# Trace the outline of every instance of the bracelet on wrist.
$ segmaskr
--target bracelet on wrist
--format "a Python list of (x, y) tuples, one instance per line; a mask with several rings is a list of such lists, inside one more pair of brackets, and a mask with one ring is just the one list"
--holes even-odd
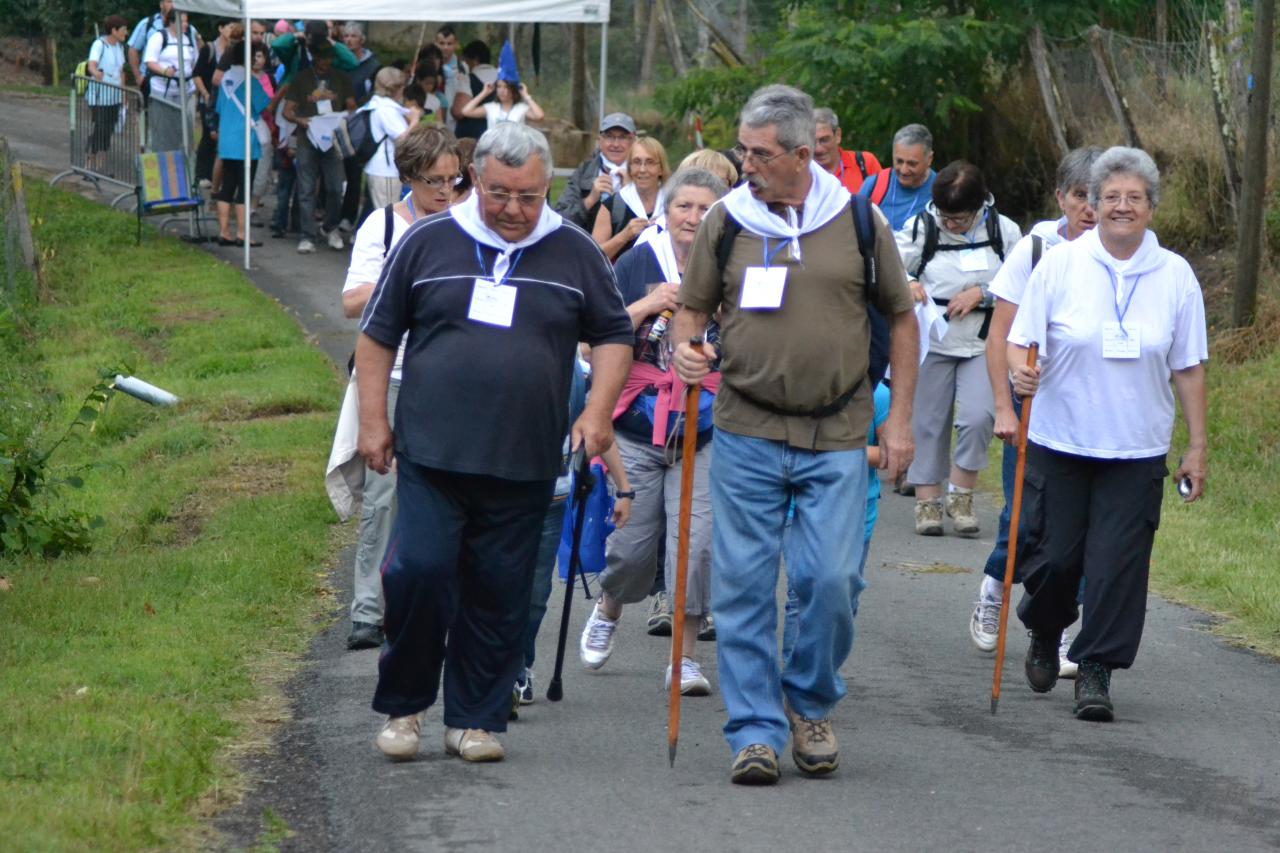
[(633, 499), (637, 496), (635, 490), (616, 490), (614, 494), (615, 499)]

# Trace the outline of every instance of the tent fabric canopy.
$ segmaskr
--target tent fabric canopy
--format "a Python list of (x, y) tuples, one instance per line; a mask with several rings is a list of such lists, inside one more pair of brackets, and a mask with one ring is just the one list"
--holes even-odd
[(473, 0), (463, 5), (432, 0), (411, 3), (404, 0), (366, 0), (356, 7), (348, 0), (214, 0), (176, 0), (175, 5), (181, 10), (228, 18), (244, 19), (247, 11), (256, 18), (319, 19), (377, 21), (560, 22), (601, 24), (609, 22), (610, 0)]

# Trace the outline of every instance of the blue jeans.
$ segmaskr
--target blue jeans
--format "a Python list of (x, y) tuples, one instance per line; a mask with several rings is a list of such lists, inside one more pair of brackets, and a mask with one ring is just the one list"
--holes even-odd
[[(784, 695), (794, 710), (807, 718), (826, 718), (847, 690), (838, 670), (853, 647), (853, 608), (862, 584), (860, 573), (868, 470), (865, 450), (815, 452), (790, 447), (784, 442), (743, 436), (716, 428), (711, 473), (713, 532), (712, 610), (716, 621), (719, 682), (728, 717), (723, 731), (733, 752), (759, 742), (782, 752), (790, 733), (783, 708)], [(794, 647), (784, 672), (780, 666), (776, 635), (777, 619), (776, 590), (780, 560), (785, 555), (789, 581), (797, 596), (798, 627)], [(791, 530), (784, 536), (787, 507), (793, 496), (797, 508)]]
[[(1004, 505), (999, 517), (996, 541), (993, 549), (986, 562), (984, 569), (985, 574), (1003, 583), (1007, 559), (1009, 530), (1017, 457), (1017, 446), (1006, 442), (1003, 446), (1001, 469), (1002, 486)], [(1013, 393), (1013, 404), (1015, 416), (1021, 418), (1022, 402), (1020, 397)], [(1022, 583), (1021, 574), (1015, 565), (1014, 583)]]
[[(799, 607), (798, 598), (788, 578), (783, 633), (782, 662), (785, 669), (794, 649), (799, 621)], [(857, 579), (852, 588), (851, 612), (856, 620), (859, 596), (865, 587), (865, 568), (871, 537), (866, 535), (863, 542), (863, 551)]]
[(568, 499), (560, 498), (552, 502), (547, 511), (543, 524), (535, 565), (528, 621), (524, 642), (524, 659), (526, 668), (532, 668), (536, 651), (536, 639), (547, 609), (547, 605), (552, 589), (552, 577), (554, 573)]

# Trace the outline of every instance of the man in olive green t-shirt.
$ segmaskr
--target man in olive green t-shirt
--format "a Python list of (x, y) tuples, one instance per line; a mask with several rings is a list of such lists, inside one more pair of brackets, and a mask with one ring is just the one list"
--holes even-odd
[[(800, 90), (774, 84), (758, 90), (742, 110), (737, 149), (747, 181), (707, 214), (695, 239), (683, 278), (673, 333), (676, 371), (684, 382), (698, 382), (709, 370), (708, 354), (689, 345), (690, 339), (718, 309), (722, 332), (721, 388), (716, 400), (711, 478), (713, 523), (712, 606), (717, 627), (719, 683), (728, 716), (724, 734), (735, 754), (730, 778), (737, 784), (773, 784), (779, 777), (777, 757), (791, 735), (796, 766), (810, 776), (831, 772), (838, 766), (838, 748), (829, 717), (846, 690), (838, 671), (853, 647), (853, 619), (862, 583), (863, 520), (869, 472), (865, 452), (873, 390), (868, 379), (870, 339), (863, 266), (847, 190), (812, 160), (815, 135), (812, 100)], [(913, 302), (891, 232), (883, 216), (873, 208), (878, 289), (877, 305), (890, 323), (891, 407), (880, 433), (881, 465), (894, 473), (907, 467), (913, 454), (911, 411), (918, 361)], [(776, 586), (782, 556), (799, 604), (799, 627), (793, 652), (780, 669), (778, 664)], [(722, 269), (718, 250), (728, 216), (740, 226)], [(787, 528), (788, 506), (794, 501), (795, 521)]]

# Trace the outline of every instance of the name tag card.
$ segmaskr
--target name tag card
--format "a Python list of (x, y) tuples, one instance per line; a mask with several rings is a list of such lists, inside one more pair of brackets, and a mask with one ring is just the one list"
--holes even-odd
[(490, 280), (477, 278), (474, 283), (468, 318), (474, 321), (490, 325), (509, 328), (512, 324), (517, 288), (509, 285), (499, 285)]
[(774, 267), (748, 267), (745, 272), (739, 306), (743, 309), (775, 310), (781, 307), (784, 292), (787, 270), (784, 265)]
[(326, 99), (324, 100), (320, 100), (316, 102), (317, 115), (327, 115), (333, 113), (331, 100)]
[(1120, 323), (1116, 322), (1103, 323), (1103, 357), (1110, 359), (1138, 359), (1141, 353), (1140, 338), (1140, 331), (1136, 324), (1132, 324), (1122, 331)]
[(963, 272), (982, 272), (987, 271), (989, 267), (987, 254), (985, 249), (966, 249), (959, 252), (960, 270)]

